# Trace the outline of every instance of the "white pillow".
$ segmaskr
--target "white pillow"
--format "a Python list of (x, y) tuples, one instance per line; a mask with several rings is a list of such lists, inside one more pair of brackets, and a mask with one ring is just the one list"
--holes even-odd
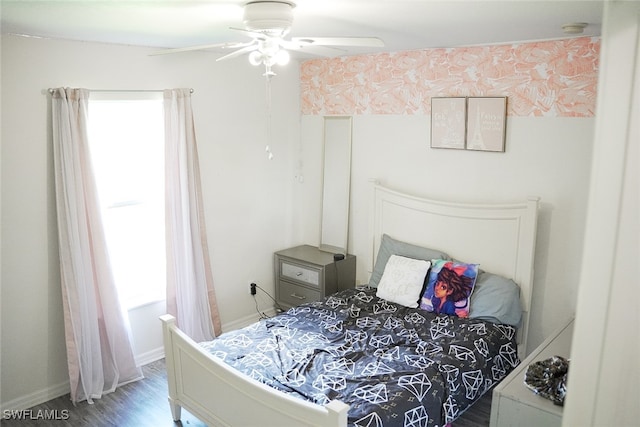
[(413, 259), (392, 254), (386, 264), (383, 273), (377, 288), (376, 296), (391, 302), (397, 303), (407, 307), (414, 308), (418, 307), (418, 302), (420, 298), (426, 276), (431, 264), (430, 261)]

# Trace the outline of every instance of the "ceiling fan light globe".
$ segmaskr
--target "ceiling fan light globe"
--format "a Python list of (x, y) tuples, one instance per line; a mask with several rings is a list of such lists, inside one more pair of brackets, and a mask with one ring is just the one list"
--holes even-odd
[(263, 55), (258, 51), (254, 51), (249, 54), (248, 58), (251, 65), (257, 66), (263, 63)]
[(287, 65), (290, 61), (290, 56), (289, 52), (283, 49), (282, 49), (277, 52), (277, 53), (275, 57), (275, 60), (278, 65), (282, 66)]

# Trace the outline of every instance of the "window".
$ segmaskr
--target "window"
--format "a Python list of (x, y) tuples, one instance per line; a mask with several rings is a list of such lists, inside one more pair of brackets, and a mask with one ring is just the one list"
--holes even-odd
[(88, 136), (107, 244), (114, 277), (123, 307), (128, 309), (165, 298), (166, 281), (165, 272), (164, 177), (164, 123), (162, 93), (92, 93), (89, 102)]

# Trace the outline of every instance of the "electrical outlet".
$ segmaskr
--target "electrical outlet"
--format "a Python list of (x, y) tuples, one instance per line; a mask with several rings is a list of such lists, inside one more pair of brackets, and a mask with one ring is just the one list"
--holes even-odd
[(256, 295), (257, 291), (256, 286), (257, 286), (255, 282), (254, 284), (253, 281), (250, 285), (250, 291), (251, 295)]

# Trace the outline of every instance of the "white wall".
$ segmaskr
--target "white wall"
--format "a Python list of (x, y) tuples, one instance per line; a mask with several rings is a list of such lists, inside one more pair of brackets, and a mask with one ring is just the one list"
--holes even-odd
[[(292, 227), (293, 158), (299, 134), (299, 70), (295, 62), (285, 69), (280, 68), (272, 83), (273, 99), (273, 139), (270, 143), (275, 159), (267, 160), (265, 85), (262, 70), (249, 66), (243, 57), (217, 64), (215, 54), (203, 52), (149, 57), (153, 49), (102, 44), (2, 36), (2, 110), (1, 195), (2, 199), (1, 366), (1, 403), (13, 409), (59, 395), (68, 389), (58, 261), (48, 88), (64, 86), (98, 89), (155, 89), (190, 87), (194, 89), (193, 103), (200, 158), (205, 211), (214, 278), (223, 326), (243, 321), (255, 315), (254, 302), (249, 293), (249, 281), (255, 281), (273, 294), (272, 253), (294, 243)], [(133, 326), (138, 356), (152, 356), (154, 344), (140, 338), (148, 326), (160, 337), (160, 323), (155, 317), (160, 308), (152, 306), (131, 314), (131, 320), (143, 322)], [(265, 299), (263, 309), (272, 305)]]
[[(541, 200), (538, 230), (529, 350), (533, 349), (561, 323), (574, 314), (576, 305), (577, 275), (580, 269), (593, 135), (594, 118), (509, 117), (507, 125), (506, 153), (496, 153), (429, 148), (430, 121), (428, 116), (369, 115), (355, 116), (353, 122), (352, 191), (349, 244), (349, 252), (357, 255), (357, 278), (362, 283), (368, 282), (371, 257), (369, 253), (370, 196), (369, 179), (374, 178), (389, 187), (415, 194), (455, 201), (481, 201), (504, 202), (525, 200), (527, 196), (539, 196)], [(297, 173), (304, 176), (304, 183), (297, 185), (299, 226), (305, 242), (317, 244), (319, 235), (320, 192), (321, 163), (317, 160), (321, 148), (322, 116), (302, 116), (301, 164)]]
[[(266, 161), (264, 82), (261, 71), (246, 65), (243, 58), (216, 64), (215, 55), (199, 52), (171, 56), (147, 57), (152, 49), (2, 36), (2, 186), (1, 403), (43, 400), (65, 389), (66, 371), (57, 251), (48, 96), (45, 89), (59, 86), (86, 87), (92, 89), (157, 89), (171, 87), (194, 87), (193, 103), (199, 144), (205, 208), (214, 277), (223, 324), (239, 323), (255, 314), (247, 283), (254, 280), (272, 293), (272, 251), (299, 243), (318, 243), (319, 232), (322, 117), (304, 115), (300, 123), (298, 68), (283, 69), (273, 81), (273, 161)], [(368, 180), (373, 177), (396, 189), (455, 200), (513, 201), (533, 194), (541, 197), (530, 347), (536, 345), (575, 310), (593, 135), (594, 118), (567, 118), (509, 117), (506, 154), (429, 149), (429, 116), (368, 115), (354, 117), (350, 251), (358, 256), (358, 281), (368, 282), (369, 194)], [(146, 345), (141, 353), (153, 350)]]

